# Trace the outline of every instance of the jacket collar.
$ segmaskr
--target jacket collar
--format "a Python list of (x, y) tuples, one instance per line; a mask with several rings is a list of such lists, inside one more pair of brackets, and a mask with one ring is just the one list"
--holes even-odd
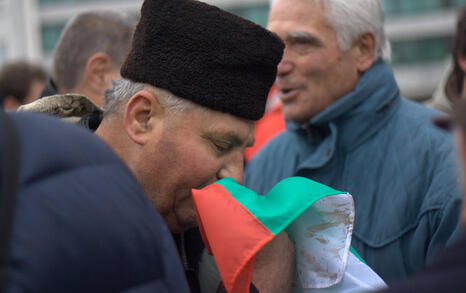
[(317, 153), (315, 158), (309, 160), (309, 167), (318, 168), (327, 162), (331, 159), (338, 144), (338, 149), (346, 152), (350, 151), (359, 145), (372, 135), (385, 124), (399, 104), (400, 100), (400, 96), (399, 89), (395, 80), (391, 68), (384, 62), (379, 59), (370, 69), (364, 73), (358, 82), (354, 90), (339, 99), (321, 112), (304, 125), (301, 125), (287, 120), (287, 129), (296, 132), (307, 135), (311, 143), (318, 153), (318, 149), (325, 149), (325, 156)]

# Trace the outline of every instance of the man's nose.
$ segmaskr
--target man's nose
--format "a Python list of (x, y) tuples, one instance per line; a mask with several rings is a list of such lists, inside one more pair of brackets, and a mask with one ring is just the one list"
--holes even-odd
[(243, 176), (244, 166), (244, 161), (243, 154), (240, 152), (235, 153), (237, 154), (232, 154), (231, 157), (226, 160), (224, 165), (221, 168), (217, 174), (217, 178), (220, 179), (224, 178), (229, 177), (233, 178), (237, 183), (242, 185), (244, 180)]
[(293, 70), (294, 66), (294, 65), (290, 57), (287, 49), (285, 49), (282, 59), (278, 65), (277, 70), (277, 76), (282, 76), (288, 74)]

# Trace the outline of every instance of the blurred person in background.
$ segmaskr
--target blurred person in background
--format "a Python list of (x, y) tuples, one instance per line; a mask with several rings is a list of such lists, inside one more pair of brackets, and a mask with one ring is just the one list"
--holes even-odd
[(0, 70), (0, 100), (2, 108), (6, 110), (16, 110), (21, 105), (30, 103), (39, 98), (42, 91), (43, 90), (48, 77), (46, 71), (42, 66), (26, 61), (16, 61), (4, 65)]
[(337, 189), (349, 191), (355, 199), (356, 214), (352, 245), (362, 257), (382, 278), (388, 282), (405, 277), (425, 266), (454, 233), (457, 226), (462, 199), (455, 180), (456, 167), (453, 156), (451, 135), (433, 126), (430, 119), (438, 112), (402, 98), (392, 70), (382, 59), (390, 57), (390, 49), (384, 30), (384, 14), (379, 0), (275, 0), (272, 4), (267, 27), (280, 36), (286, 45), (285, 53), (278, 67), (276, 82), (287, 129), (270, 142), (246, 167), (245, 185), (260, 194), (265, 194), (280, 180), (293, 176), (306, 177)]
[(452, 104), (459, 100), (461, 98), (461, 94), (463, 90), (463, 82), (466, 70), (466, 60), (464, 56), (464, 52), (466, 49), (466, 9), (463, 9), (458, 18), (456, 32), (453, 44), (452, 55), (452, 68), (449, 74), (440, 82), (439, 87), (434, 94), (433, 100), (425, 104), (428, 106), (441, 111), (447, 114), (450, 114), (452, 110)]
[(129, 50), (136, 22), (128, 16), (122, 13), (114, 11), (90, 11), (77, 14), (66, 25), (57, 44), (53, 55), (52, 68), (52, 78), (41, 96), (47, 96), (55, 94), (75, 93), (87, 96), (95, 105), (104, 106), (104, 91), (111, 87), (111, 81), (120, 77), (119, 70)]
[[(432, 263), (428, 265), (426, 269), (422, 271), (405, 281), (393, 285), (389, 290), (383, 291), (383, 293), (423, 292), (427, 293), (442, 292), (466, 292), (466, 279), (462, 276), (466, 276), (466, 201), (463, 202), (460, 225), (460, 231), (456, 240), (437, 256)], [(460, 96), (451, 101), (451, 108), (452, 120), (443, 116), (434, 121), (437, 125), (448, 130), (454, 130), (456, 138), (456, 148), (457, 158), (460, 168), (459, 181), (462, 185), (463, 195), (466, 190), (466, 81), (464, 78), (464, 73), (466, 69), (466, 32), (464, 11), (459, 22), (454, 53), (454, 57), (456, 61), (455, 66), (457, 74), (454, 87), (450, 89)]]

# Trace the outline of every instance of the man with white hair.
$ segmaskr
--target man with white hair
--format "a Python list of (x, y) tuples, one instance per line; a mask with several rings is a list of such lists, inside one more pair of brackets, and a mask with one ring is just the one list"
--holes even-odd
[(436, 112), (402, 98), (391, 69), (383, 60), (389, 57), (390, 52), (384, 29), (384, 17), (379, 0), (277, 0), (272, 3), (267, 28), (279, 35), (286, 44), (285, 53), (278, 67), (276, 83), (287, 124), (287, 130), (269, 143), (248, 165), (245, 176), (246, 186), (261, 194), (266, 194), (279, 180), (292, 176), (307, 177), (340, 190), (348, 190), (355, 199), (356, 215), (352, 245), (367, 263), (387, 281), (402, 278), (423, 267), (448, 240), (455, 230), (461, 205), (461, 197), (455, 181), (455, 166), (451, 151), (451, 136), (432, 126), (430, 120)]

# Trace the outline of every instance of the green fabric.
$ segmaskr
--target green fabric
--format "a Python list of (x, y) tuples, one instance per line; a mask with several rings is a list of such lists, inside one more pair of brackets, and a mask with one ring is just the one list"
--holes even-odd
[(324, 185), (303, 177), (291, 177), (281, 181), (264, 196), (259, 195), (245, 187), (238, 184), (231, 178), (225, 178), (216, 182), (224, 187), (232, 196), (251, 213), (269, 230), (274, 234), (278, 234), (313, 204), (317, 201), (327, 196), (342, 194), (345, 192), (338, 191)]
[(357, 252), (351, 245), (350, 247), (350, 252), (355, 256), (362, 262), (367, 265), (367, 264)]

